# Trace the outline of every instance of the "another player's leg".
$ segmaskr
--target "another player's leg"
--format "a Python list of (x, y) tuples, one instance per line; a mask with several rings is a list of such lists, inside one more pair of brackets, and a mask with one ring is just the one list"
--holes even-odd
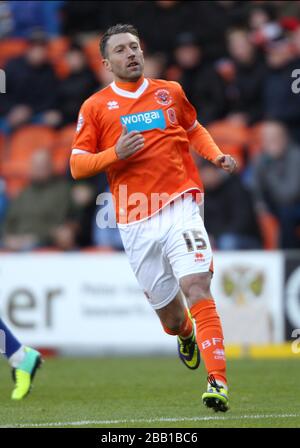
[(183, 364), (190, 369), (197, 369), (200, 363), (200, 352), (196, 340), (193, 322), (186, 307), (183, 302), (181, 292), (178, 292), (175, 298), (166, 306), (161, 309), (155, 309), (160, 319), (165, 332), (170, 335), (177, 336), (178, 355)]
[(41, 356), (39, 352), (31, 348), (23, 346), (4, 323), (0, 318), (0, 330), (2, 333), (3, 349), (4, 355), (12, 368), (12, 374), (15, 385), (11, 397), (14, 400), (19, 400), (27, 396), (31, 389), (34, 376), (35, 376), (36, 370), (41, 365)]
[(206, 406), (215, 410), (224, 412), (229, 409), (228, 402), (228, 391), (226, 373), (226, 363), (224, 347), (224, 340), (221, 322), (213, 299), (210, 290), (211, 272), (188, 275), (180, 279), (180, 285), (186, 297), (192, 315), (195, 320), (197, 332), (196, 338), (208, 375), (208, 385), (207, 390), (202, 397), (203, 402)]

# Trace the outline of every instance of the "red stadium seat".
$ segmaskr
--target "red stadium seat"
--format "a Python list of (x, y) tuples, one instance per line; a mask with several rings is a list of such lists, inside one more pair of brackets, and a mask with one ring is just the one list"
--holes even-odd
[(7, 183), (7, 189), (9, 196), (15, 196), (28, 182), (28, 176), (30, 164), (30, 158), (35, 151), (41, 149), (47, 149), (52, 150), (55, 142), (55, 131), (46, 126), (34, 125), (29, 125), (23, 127), (15, 132), (12, 136), (9, 144), (7, 152), (3, 158), (2, 173)]
[(258, 214), (258, 220), (263, 240), (263, 245), (266, 250), (273, 250), (278, 248), (278, 244), (279, 226), (277, 219), (272, 215), (268, 213), (263, 212)]
[(6, 39), (1, 41), (0, 44), (0, 68), (4, 67), (8, 60), (16, 57), (20, 56), (25, 53), (26, 49), (28, 48), (28, 44), (25, 39), (13, 38), (11, 39)]
[(238, 124), (225, 120), (214, 122), (207, 126), (207, 129), (210, 133), (212, 137), (223, 152), (231, 155), (236, 158), (238, 165), (239, 169), (242, 169), (244, 165), (245, 149), (248, 144), (249, 140), (249, 131), (247, 127), (243, 125)]
[(101, 57), (99, 47), (100, 36), (97, 36), (86, 41), (83, 47), (88, 63), (90, 67), (93, 71), (96, 77), (96, 78), (100, 80), (100, 73), (104, 70), (101, 63)]
[(57, 38), (50, 40), (48, 44), (48, 53), (49, 59), (58, 77), (62, 79), (66, 77), (69, 73), (69, 68), (65, 56), (68, 50), (70, 45), (70, 40), (66, 37), (57, 37)]
[(71, 152), (71, 148), (74, 135), (76, 128), (76, 124), (71, 124), (66, 126), (58, 132), (53, 152), (53, 158), (55, 170), (56, 174), (63, 174), (66, 172), (69, 162)]

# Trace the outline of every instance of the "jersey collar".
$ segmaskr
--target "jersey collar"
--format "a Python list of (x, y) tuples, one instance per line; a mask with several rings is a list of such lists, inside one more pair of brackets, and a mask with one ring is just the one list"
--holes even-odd
[(125, 90), (121, 88), (116, 85), (115, 81), (113, 81), (110, 85), (110, 86), (115, 93), (121, 96), (128, 98), (136, 99), (140, 97), (148, 87), (149, 83), (148, 79), (145, 78), (143, 82), (137, 90), (133, 92), (126, 90)]

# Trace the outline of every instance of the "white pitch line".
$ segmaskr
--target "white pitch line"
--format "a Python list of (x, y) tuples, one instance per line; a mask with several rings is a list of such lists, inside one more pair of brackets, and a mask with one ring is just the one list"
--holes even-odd
[(252, 415), (230, 416), (218, 416), (196, 417), (184, 417), (180, 418), (164, 417), (160, 418), (146, 419), (100, 420), (87, 420), (68, 422), (37, 423), (19, 424), (0, 426), (0, 428), (25, 428), (52, 427), (75, 426), (100, 425), (108, 425), (129, 424), (150, 423), (173, 422), (180, 422), (193, 421), (197, 422), (214, 421), (220, 421), (241, 420), (250, 419), (252, 420), (273, 418), (282, 419), (295, 418), (300, 417), (300, 414), (254, 414)]

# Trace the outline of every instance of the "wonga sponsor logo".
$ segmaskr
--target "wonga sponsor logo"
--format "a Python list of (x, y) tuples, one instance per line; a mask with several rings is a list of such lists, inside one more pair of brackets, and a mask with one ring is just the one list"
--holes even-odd
[(127, 115), (121, 116), (121, 123), (126, 126), (128, 132), (135, 130), (141, 132), (150, 130), (155, 129), (166, 129), (166, 123), (164, 115), (162, 110), (152, 110), (154, 111), (143, 112)]

